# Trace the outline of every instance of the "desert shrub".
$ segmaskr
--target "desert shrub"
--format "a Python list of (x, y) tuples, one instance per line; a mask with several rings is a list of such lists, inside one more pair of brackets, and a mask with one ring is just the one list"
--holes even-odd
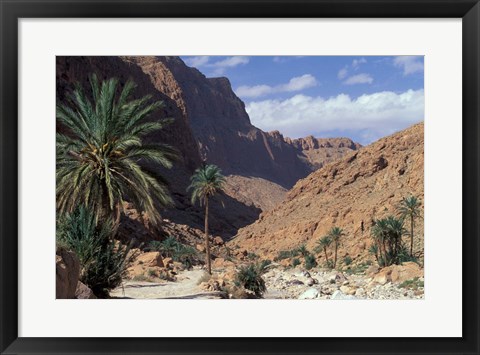
[(399, 286), (400, 288), (404, 288), (409, 289), (416, 290), (419, 288), (424, 288), (424, 281), (422, 281), (417, 277), (414, 278), (414, 279), (403, 281)]
[(325, 267), (329, 269), (332, 269), (333, 267), (333, 261), (331, 260), (329, 260), (325, 262)]
[(247, 257), (248, 259), (253, 261), (258, 259), (259, 257), (258, 255), (252, 252), (248, 252)]
[(305, 258), (306, 257), (309, 255), (310, 255), (310, 253), (304, 244), (302, 244), (297, 250), (298, 253)]
[(310, 254), (307, 254), (305, 257), (305, 268), (308, 270), (312, 269), (312, 268), (317, 266), (317, 263), (314, 255)]
[(79, 258), (81, 266), (80, 281), (89, 287), (97, 297), (102, 298), (107, 297), (109, 290), (113, 289), (120, 285), (129, 265), (137, 255), (130, 252), (131, 248), (113, 240), (115, 233), (113, 222), (107, 220), (99, 226), (95, 224), (96, 219), (94, 214), (83, 206), (76, 209), (74, 212), (65, 214), (57, 223), (57, 239), (75, 253)]
[(417, 263), (418, 261), (416, 257), (410, 254), (406, 246), (402, 245), (398, 253), (398, 257), (399, 263), (407, 262), (411, 261)]
[(191, 267), (193, 264), (194, 258), (197, 254), (194, 248), (181, 243), (175, 237), (169, 236), (163, 241), (154, 241), (150, 242), (146, 249), (150, 251), (157, 251), (161, 253), (165, 257), (171, 257), (175, 261), (180, 262), (187, 267)]
[(280, 251), (276, 257), (275, 256), (274, 261), (278, 261), (290, 258), (292, 258), (296, 257), (300, 255), (300, 253), (298, 249), (292, 249), (290, 250), (284, 250)]
[(266, 265), (262, 262), (263, 263), (250, 264), (246, 266), (241, 266), (236, 273), (235, 282), (236, 286), (241, 286), (250, 291), (254, 292), (255, 296), (260, 297), (263, 295), (266, 290), (265, 280), (261, 277), (266, 271)]
[(347, 266), (351, 264), (352, 262), (352, 258), (350, 256), (346, 256), (343, 261), (345, 262), (343, 263)]
[(298, 258), (294, 258), (292, 261), (292, 266), (295, 267), (301, 264), (301, 262)]

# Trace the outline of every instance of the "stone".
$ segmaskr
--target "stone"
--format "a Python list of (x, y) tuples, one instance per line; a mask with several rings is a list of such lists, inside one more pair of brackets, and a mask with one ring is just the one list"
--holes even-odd
[(56, 299), (71, 299), (75, 298), (76, 289), (80, 273), (80, 263), (78, 257), (72, 252), (58, 247), (56, 254)]
[(332, 300), (353, 300), (357, 299), (355, 296), (349, 295), (344, 294), (342, 291), (338, 290), (336, 291), (335, 291), (331, 297)]
[(298, 297), (298, 299), (303, 300), (310, 299), (314, 299), (318, 298), (320, 294), (318, 290), (314, 288), (311, 288), (307, 290)]
[(202, 244), (197, 244), (196, 247), (197, 251), (201, 252), (202, 253), (206, 251), (206, 249), (204, 245)]
[(312, 286), (316, 283), (314, 279), (310, 277), (311, 278), (308, 278), (306, 283), (308, 287), (309, 286)]
[(145, 252), (147, 253), (143, 253), (138, 256), (135, 262), (138, 264), (146, 265), (144, 266), (148, 267), (164, 267), (164, 262), (160, 253), (158, 252)]
[(214, 245), (219, 246), (223, 245), (224, 243), (223, 239), (219, 236), (215, 237), (214, 237), (213, 241)]
[(75, 294), (75, 298), (78, 299), (97, 299), (93, 292), (89, 287), (82, 283), (83, 282), (78, 281), (76, 290)]

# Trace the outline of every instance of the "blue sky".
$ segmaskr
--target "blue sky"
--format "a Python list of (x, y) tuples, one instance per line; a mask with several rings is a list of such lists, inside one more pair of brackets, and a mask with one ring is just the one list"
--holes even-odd
[(331, 137), (346, 136), (363, 144), (368, 144), (379, 138), (405, 128), (424, 119), (424, 57), (404, 56), (211, 56), (198, 56), (196, 57), (182, 57), (186, 64), (196, 68), (208, 77), (225, 76), (229, 79), (236, 94), (245, 102), (252, 124), (266, 131), (278, 130), (288, 137), (295, 138), (311, 135), (318, 137)]

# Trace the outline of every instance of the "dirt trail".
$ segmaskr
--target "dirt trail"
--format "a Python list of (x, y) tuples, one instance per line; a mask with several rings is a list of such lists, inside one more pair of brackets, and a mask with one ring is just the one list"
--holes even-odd
[(120, 287), (114, 290), (109, 295), (114, 298), (150, 299), (164, 299), (173, 298), (196, 299), (202, 299), (221, 298), (221, 293), (217, 292), (206, 292), (198, 286), (200, 279), (205, 275), (205, 271), (201, 269), (185, 270), (178, 275), (177, 276), (177, 280), (173, 282), (156, 283), (139, 281), (127, 281)]

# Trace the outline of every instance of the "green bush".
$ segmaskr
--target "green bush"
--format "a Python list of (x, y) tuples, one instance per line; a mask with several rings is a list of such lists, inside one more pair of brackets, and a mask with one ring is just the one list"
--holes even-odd
[(254, 292), (255, 296), (260, 297), (263, 295), (266, 290), (265, 280), (261, 277), (266, 271), (266, 266), (264, 262), (260, 263), (252, 264), (245, 266), (241, 266), (236, 273), (235, 282), (236, 286), (242, 286), (246, 289)]
[(301, 262), (298, 258), (294, 258), (292, 261), (292, 266), (295, 267), (301, 264)]
[(175, 261), (180, 262), (187, 267), (192, 267), (194, 260), (194, 258), (197, 254), (194, 248), (181, 243), (175, 238), (169, 235), (163, 242), (155, 241), (150, 242), (146, 250), (153, 251), (157, 251), (161, 253), (165, 257), (170, 257)]
[(297, 249), (292, 249), (290, 250), (286, 250), (280, 251), (276, 257), (275, 256), (274, 261), (278, 261), (290, 258), (292, 258), (296, 257), (300, 255), (300, 251)]
[(418, 276), (413, 279), (404, 281), (404, 282), (399, 285), (400, 288), (404, 288), (409, 289), (416, 290), (420, 288), (424, 288), (424, 281), (419, 280)]
[(305, 268), (308, 270), (312, 269), (312, 268), (317, 266), (317, 263), (314, 255), (310, 254), (307, 254), (305, 257)]
[(346, 256), (344, 259), (344, 264), (347, 266), (351, 264), (352, 262), (352, 258), (350, 256)]
[(57, 243), (63, 245), (68, 249), (73, 251), (79, 258), (81, 266), (80, 281), (89, 287), (97, 297), (102, 298), (107, 297), (109, 290), (113, 289), (120, 285), (129, 265), (137, 255), (130, 252), (131, 248), (113, 240), (115, 234), (115, 230), (111, 221), (105, 221), (101, 226), (97, 226), (95, 215), (90, 211), (84, 207), (79, 207), (74, 212), (65, 214), (57, 223)]

